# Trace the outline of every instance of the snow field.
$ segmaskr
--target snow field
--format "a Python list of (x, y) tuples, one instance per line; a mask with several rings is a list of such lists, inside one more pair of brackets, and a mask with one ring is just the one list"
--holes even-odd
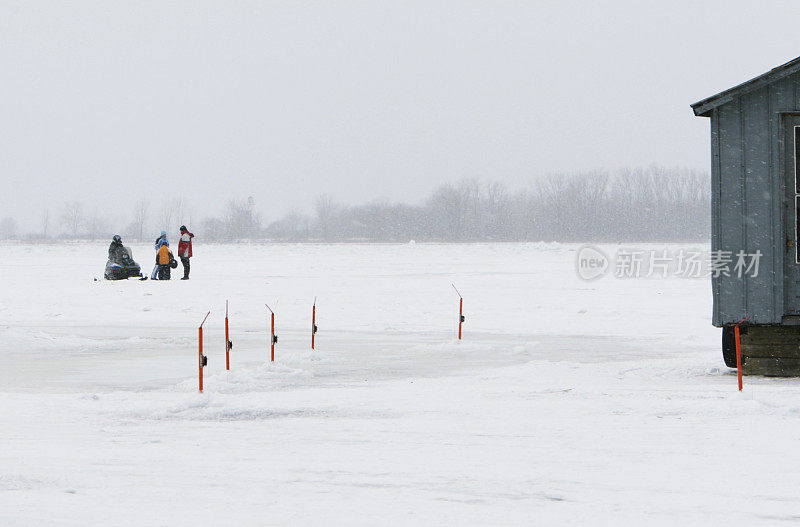
[[(710, 288), (707, 280), (659, 279), (580, 281), (574, 271), (576, 247), (544, 244), (429, 245), (198, 245), (189, 282), (92, 282), (103, 273), (105, 244), (52, 246), (14, 245), (0, 247), (0, 431), (0, 525), (50, 525), (521, 524), (765, 525), (799, 516), (800, 464), (793, 455), (800, 433), (800, 383), (793, 379), (745, 378), (745, 393), (737, 394), (735, 376), (722, 364), (718, 331), (710, 326)], [(213, 311), (205, 327), (205, 393), (197, 394), (197, 326), (209, 308)], [(278, 340), (275, 364), (268, 364), (266, 301), (275, 309)], [(231, 299), (232, 371), (224, 371), (224, 299)], [(465, 297), (464, 341), (456, 341), (458, 301), (449, 283), (454, 282)], [(318, 351), (310, 351), (310, 319), (313, 296), (318, 296)], [(149, 272), (152, 250), (134, 245), (134, 258)]]

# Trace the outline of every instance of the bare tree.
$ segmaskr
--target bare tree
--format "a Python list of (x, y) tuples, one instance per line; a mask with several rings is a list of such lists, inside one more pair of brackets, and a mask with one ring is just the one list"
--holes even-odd
[(175, 212), (174, 202), (167, 201), (163, 204), (159, 215), (158, 220), (160, 224), (158, 230), (162, 230), (171, 231), (174, 226), (173, 224), (173, 220), (175, 216)]
[(505, 187), (500, 183), (489, 183), (485, 186), (481, 209), (483, 218), (482, 224), (485, 236), (490, 239), (495, 240), (505, 239), (509, 238), (510, 206)]
[(108, 234), (108, 227), (106, 221), (98, 213), (96, 209), (86, 218), (86, 228), (89, 239), (95, 240)]
[(61, 218), (69, 233), (73, 238), (77, 238), (83, 222), (82, 204), (78, 201), (66, 202)]
[(204, 240), (209, 241), (216, 241), (223, 240), (225, 236), (225, 224), (221, 219), (215, 218), (205, 218), (200, 225), (200, 232)]
[(157, 219), (160, 223), (160, 227), (158, 230), (165, 230), (168, 232), (177, 231), (177, 227), (186, 220), (183, 217), (185, 213), (184, 206), (184, 201), (182, 197), (177, 197), (163, 203), (163, 204)]
[(308, 238), (309, 232), (309, 218), (296, 210), (293, 210), (280, 219), (272, 223), (266, 228), (267, 236), (290, 241), (299, 241)]
[(335, 237), (337, 230), (337, 217), (340, 207), (336, 204), (331, 196), (326, 193), (317, 197), (315, 205), (315, 210), (316, 214), (314, 226), (322, 239), (326, 241), (332, 241)]
[(149, 202), (142, 198), (136, 204), (134, 210), (134, 217), (133, 228), (135, 233), (136, 239), (140, 241), (144, 240), (144, 232), (149, 210)]
[(227, 207), (224, 221), (226, 226), (227, 235), (230, 239), (253, 238), (257, 237), (260, 233), (261, 227), (261, 219), (254, 209), (255, 202), (252, 198), (244, 202), (235, 200), (229, 201)]
[(467, 230), (467, 211), (469, 207), (468, 203), (470, 190), (468, 186), (463, 184), (457, 187), (452, 184), (447, 183), (436, 190), (426, 203), (426, 207), (430, 212), (430, 233), (435, 238), (457, 241), (461, 241), (465, 238)]
[(173, 199), (172, 204), (173, 209), (175, 213), (175, 218), (176, 224), (171, 227), (176, 227), (180, 224), (185, 223), (186, 220), (184, 216), (185, 214), (185, 206), (183, 197), (179, 196), (179, 197)]

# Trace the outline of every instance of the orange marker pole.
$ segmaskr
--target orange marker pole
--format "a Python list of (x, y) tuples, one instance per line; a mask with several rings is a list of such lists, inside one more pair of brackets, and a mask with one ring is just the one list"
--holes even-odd
[(744, 322), (750, 318), (750, 315), (736, 324), (734, 329), (735, 337), (736, 357), (737, 365), (738, 387), (739, 391), (742, 391), (743, 387), (742, 372), (741, 349), (740, 336), (740, 331), (739, 326)]
[(312, 325), (311, 346), (313, 351), (315, 348), (315, 335), (318, 329), (315, 323), (316, 305), (316, 296), (312, 308)]
[(462, 326), (464, 321), (463, 310), (463, 298), (460, 298), (459, 317), (459, 324), (458, 339), (461, 340), (462, 336)]
[(458, 339), (461, 340), (462, 338), (462, 326), (465, 320), (463, 313), (463, 297), (453, 283), (452, 285), (459, 297), (459, 318), (458, 335)]
[(277, 343), (278, 339), (277, 335), (275, 335), (275, 315), (271, 308), (266, 304), (265, 305), (270, 312), (271, 316), (270, 317), (271, 322), (270, 325), (270, 347), (271, 345), (270, 361), (274, 363), (274, 356), (275, 344)]
[(203, 353), (203, 331), (202, 326), (198, 328), (199, 330), (199, 392), (202, 393), (203, 391), (203, 367), (202, 363)]
[(229, 330), (228, 307), (228, 302), (226, 299), (226, 306), (225, 329), (225, 338), (226, 360), (226, 370), (230, 370), (229, 356), (229, 352), (231, 347), (231, 342), (229, 338)]
[(207, 360), (203, 353), (203, 326), (205, 322), (210, 314), (209, 310), (198, 329), (199, 337), (199, 392), (202, 393), (203, 391), (203, 368), (207, 365)]

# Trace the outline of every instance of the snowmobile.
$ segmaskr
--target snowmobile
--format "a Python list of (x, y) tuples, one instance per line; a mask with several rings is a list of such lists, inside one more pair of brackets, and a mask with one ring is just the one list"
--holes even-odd
[(110, 254), (105, 269), (104, 278), (107, 280), (121, 280), (133, 277), (142, 278), (141, 269), (138, 263), (133, 260), (132, 251), (128, 248), (124, 246), (120, 246), (117, 250)]

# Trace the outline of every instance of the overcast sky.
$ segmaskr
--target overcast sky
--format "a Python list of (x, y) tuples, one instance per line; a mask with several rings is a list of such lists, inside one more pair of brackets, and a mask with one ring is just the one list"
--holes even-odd
[(294, 208), (311, 211), (314, 197), (324, 192), (348, 204), (382, 198), (417, 203), (440, 183), (467, 178), (498, 180), (518, 189), (540, 174), (655, 164), (708, 170), (709, 162), (709, 120), (692, 116), (689, 104), (762, 73), (799, 55), (796, 27), (800, 6), (797, 2), (714, 1), (708, 2), (585, 1), (340, 2), (330, 1), (47, 2), (0, 0), (0, 216), (15, 215), (23, 228), (35, 228), (45, 207), (56, 217), (67, 200), (77, 200), (122, 224), (130, 221), (133, 202), (150, 197), (154, 207), (182, 195), (195, 220), (220, 213), (227, 199), (253, 196), (264, 220), (274, 220)]

